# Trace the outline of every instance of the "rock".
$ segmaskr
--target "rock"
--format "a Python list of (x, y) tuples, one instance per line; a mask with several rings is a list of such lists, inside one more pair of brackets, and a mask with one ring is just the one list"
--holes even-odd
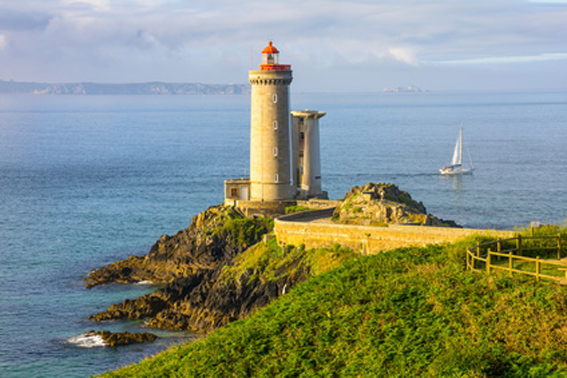
[(87, 279), (87, 287), (109, 282), (133, 282), (137, 280), (166, 281), (166, 286), (152, 293), (135, 299), (127, 299), (121, 303), (110, 306), (106, 311), (88, 317), (95, 321), (122, 319), (147, 319), (148, 327), (176, 330), (191, 330), (199, 332), (208, 332), (237, 319), (242, 319), (280, 295), (286, 290), (307, 279), (309, 270), (300, 259), (278, 270), (277, 280), (265, 282), (257, 278), (261, 276), (257, 269), (247, 269), (237, 276), (228, 278), (223, 270), (237, 264), (234, 258), (251, 246), (259, 242), (272, 226), (264, 219), (243, 218), (241, 214), (231, 208), (213, 207), (195, 217), (189, 227), (173, 236), (162, 236), (145, 257), (131, 257), (123, 261), (114, 263), (94, 271)]
[(158, 337), (155, 335), (147, 332), (141, 333), (132, 333), (126, 332), (114, 333), (107, 331), (96, 331), (91, 330), (86, 333), (85, 336), (100, 336), (104, 341), (107, 346), (112, 347), (122, 346), (137, 343), (141, 343), (154, 341)]
[(341, 204), (335, 210), (333, 218), (336, 222), (346, 224), (367, 225), (386, 226), (389, 224), (407, 224), (442, 227), (459, 227), (454, 221), (445, 221), (427, 213), (424, 204), (413, 200), (410, 194), (401, 190), (396, 186), (392, 184), (380, 183), (377, 184), (369, 183), (364, 186), (354, 186), (345, 196)]
[[(243, 319), (258, 309), (268, 304), (273, 300), (284, 293), (284, 286), (287, 292), (297, 284), (306, 280), (310, 272), (309, 267), (299, 258), (295, 261), (277, 269), (278, 275), (277, 280), (264, 282), (257, 278), (260, 274), (257, 269), (245, 271), (232, 280), (223, 275), (223, 266), (210, 270), (203, 270), (189, 276), (179, 278), (153, 293), (133, 300), (126, 300), (120, 304), (113, 305), (105, 311), (90, 317), (93, 320), (98, 321), (123, 318), (132, 319), (147, 318), (147, 327), (174, 330), (189, 330), (207, 333), (235, 320)], [(227, 262), (227, 267), (234, 262)]]

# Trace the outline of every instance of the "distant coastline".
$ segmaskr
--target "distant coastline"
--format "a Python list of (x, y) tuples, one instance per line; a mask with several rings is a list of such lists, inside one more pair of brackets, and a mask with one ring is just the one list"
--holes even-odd
[(385, 93), (396, 93), (417, 92), (428, 92), (428, 90), (425, 90), (412, 85), (405, 87), (385, 88), (383, 88), (382, 92)]
[(191, 83), (176, 83), (154, 82), (138, 83), (116, 84), (92, 83), (55, 83), (21, 82), (0, 80), (0, 93), (9, 94), (29, 94), (52, 95), (233, 95), (246, 94), (250, 93), (250, 88), (249, 84), (213, 84)]

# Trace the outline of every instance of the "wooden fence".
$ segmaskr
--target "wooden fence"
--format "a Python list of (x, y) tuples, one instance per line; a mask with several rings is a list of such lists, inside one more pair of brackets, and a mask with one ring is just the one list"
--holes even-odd
[(563, 253), (563, 244), (561, 234), (546, 236), (526, 236), (518, 235), (512, 238), (495, 240), (479, 244), (468, 249), (466, 256), (466, 268), (475, 271), (485, 271), (489, 273), (493, 271), (502, 271), (507, 272), (511, 275), (515, 273), (535, 276), (537, 281), (541, 279), (547, 279), (562, 283), (567, 283), (567, 261), (561, 262), (562, 257), (567, 257)]

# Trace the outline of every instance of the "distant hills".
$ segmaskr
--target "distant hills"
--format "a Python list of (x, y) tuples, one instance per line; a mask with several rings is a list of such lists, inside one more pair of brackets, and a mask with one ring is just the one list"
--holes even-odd
[(250, 93), (250, 86), (247, 84), (212, 84), (190, 83), (174, 83), (154, 82), (122, 84), (80, 83), (59, 83), (55, 84), (51, 83), (21, 82), (0, 80), (0, 93), (17, 94), (38, 94), (61, 95), (231, 95), (246, 94)]
[(427, 92), (427, 91), (412, 85), (405, 87), (385, 88), (381, 92), (388, 93), (395, 93), (414, 92)]

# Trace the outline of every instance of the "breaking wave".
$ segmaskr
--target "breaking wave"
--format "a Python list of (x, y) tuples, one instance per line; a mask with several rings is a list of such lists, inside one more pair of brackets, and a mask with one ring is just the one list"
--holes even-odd
[(88, 348), (99, 347), (103, 347), (107, 345), (100, 335), (95, 335), (91, 333), (87, 332), (82, 334), (71, 337), (67, 340), (69, 343), (79, 347)]

